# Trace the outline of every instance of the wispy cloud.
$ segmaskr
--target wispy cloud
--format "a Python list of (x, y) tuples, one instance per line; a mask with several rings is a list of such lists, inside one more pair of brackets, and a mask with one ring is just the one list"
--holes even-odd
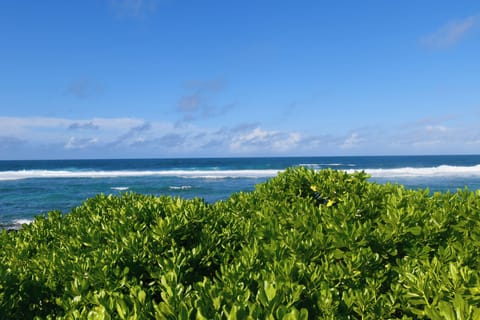
[(226, 87), (227, 83), (224, 79), (220, 78), (214, 78), (216, 79), (202, 80), (190, 80), (185, 83), (185, 88), (189, 90), (204, 92), (218, 92), (224, 90)]
[(479, 15), (470, 16), (460, 20), (451, 21), (446, 24), (442, 26), (437, 30), (430, 34), (420, 39), (421, 44), (426, 47), (432, 49), (440, 49), (447, 48), (453, 46), (466, 36), (467, 33), (472, 30), (474, 26), (478, 24), (479, 20)]
[(416, 126), (411, 126), (409, 130), (399, 131), (393, 134), (394, 136), (393, 140), (406, 146), (409, 146), (413, 148), (422, 148), (441, 147), (443, 143), (445, 145), (457, 144), (459, 145), (464, 143), (460, 141), (469, 137), (463, 137), (459, 129), (451, 128), (444, 124), (438, 124), (434, 123), (430, 124), (424, 124), (420, 123)]
[(141, 125), (145, 122), (141, 119), (129, 118), (97, 118), (85, 120), (77, 120), (61, 118), (37, 117), (0, 117), (0, 136), (9, 136), (36, 141), (41, 140), (53, 139), (55, 140), (64, 139), (65, 135), (70, 136), (72, 131), (78, 131), (78, 135), (88, 134), (89, 130), (78, 130), (81, 129), (94, 129), (100, 134), (109, 137), (117, 135), (120, 132), (124, 132), (126, 128), (131, 128)]
[(178, 110), (183, 113), (187, 114), (196, 112), (201, 106), (202, 100), (200, 94), (189, 94), (181, 97), (178, 103)]
[(226, 86), (226, 81), (222, 79), (215, 79), (211, 80), (192, 80), (187, 82), (184, 86), (188, 92), (179, 99), (178, 101), (176, 110), (181, 114), (181, 122), (188, 122), (200, 119), (216, 117), (221, 116), (225, 114), (234, 107), (234, 103), (217, 103), (213, 101), (216, 94), (224, 90)]
[(6, 151), (7, 150), (18, 147), (25, 144), (26, 142), (26, 140), (15, 137), (7, 136), (0, 136), (0, 150)]
[(155, 141), (158, 142), (158, 143), (160, 147), (165, 148), (179, 147), (179, 146), (183, 145), (186, 140), (186, 138), (184, 135), (173, 133), (169, 134), (166, 134)]
[(74, 81), (68, 86), (67, 91), (69, 94), (81, 99), (93, 97), (104, 92), (104, 86), (100, 84), (96, 83), (90, 79), (86, 78), (81, 78)]
[(100, 127), (92, 121), (84, 121), (82, 122), (75, 122), (69, 125), (68, 128), (68, 129), (73, 130), (98, 130)]
[(122, 133), (115, 139), (109, 143), (109, 146), (113, 146), (113, 147), (124, 144), (135, 145), (141, 145), (146, 143), (148, 132), (151, 128), (151, 124), (145, 121), (141, 123), (131, 126), (127, 131)]
[(144, 18), (150, 15), (155, 13), (158, 7), (160, 0), (110, 0), (111, 7), (118, 16), (124, 18), (136, 18), (134, 19)]

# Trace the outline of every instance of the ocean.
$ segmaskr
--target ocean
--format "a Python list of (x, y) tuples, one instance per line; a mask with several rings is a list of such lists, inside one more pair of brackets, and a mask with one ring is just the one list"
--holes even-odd
[(274, 176), (288, 167), (303, 166), (317, 170), (328, 168), (350, 172), (363, 170), (370, 174), (372, 182), (385, 183), (400, 183), (411, 189), (427, 188), (432, 192), (440, 191), (444, 192), (467, 188), (471, 190), (480, 189), (480, 155), (450, 155), (446, 156), (376, 156), (354, 157), (286, 157), (240, 158), (136, 159), (88, 160), (42, 160), (0, 161), (0, 229), (18, 229), (22, 224), (30, 222), (37, 215), (43, 215), (53, 210), (59, 210), (66, 214), (85, 200), (100, 193), (117, 195), (123, 192), (133, 192), (145, 194), (178, 196), (185, 198), (201, 197), (208, 203), (228, 198), (232, 193), (253, 190), (256, 184), (261, 183)]

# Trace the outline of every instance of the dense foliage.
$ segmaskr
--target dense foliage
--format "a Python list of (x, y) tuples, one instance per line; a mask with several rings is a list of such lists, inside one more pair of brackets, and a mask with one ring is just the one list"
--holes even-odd
[(52, 212), (15, 232), (2, 231), (0, 235), (0, 319), (56, 318), (61, 319), (349, 319), (421, 318), (442, 319), (480, 319), (480, 194), (461, 189), (455, 193), (431, 193), (427, 190), (408, 190), (399, 185), (370, 183), (364, 173), (349, 174), (330, 170), (316, 172), (302, 167), (287, 170), (248, 193), (238, 193), (223, 201), (208, 205), (200, 199), (187, 200), (178, 198), (149, 196), (129, 193), (121, 196), (99, 195), (67, 214)]

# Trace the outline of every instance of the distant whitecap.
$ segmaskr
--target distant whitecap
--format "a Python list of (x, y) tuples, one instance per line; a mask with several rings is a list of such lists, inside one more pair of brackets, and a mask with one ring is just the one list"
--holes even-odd
[(169, 189), (174, 190), (187, 190), (192, 188), (192, 186), (188, 185), (184, 185), (180, 186), (170, 186)]
[(111, 187), (112, 190), (123, 191), (125, 191), (129, 189), (129, 187)]

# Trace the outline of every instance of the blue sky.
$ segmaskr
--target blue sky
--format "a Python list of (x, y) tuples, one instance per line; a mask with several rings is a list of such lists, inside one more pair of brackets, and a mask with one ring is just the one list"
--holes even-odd
[(396, 1), (186, 0), (115, 0), (49, 1), (19, 0), (0, 3), (0, 159), (250, 156), (436, 154), (480, 153), (480, 1)]

